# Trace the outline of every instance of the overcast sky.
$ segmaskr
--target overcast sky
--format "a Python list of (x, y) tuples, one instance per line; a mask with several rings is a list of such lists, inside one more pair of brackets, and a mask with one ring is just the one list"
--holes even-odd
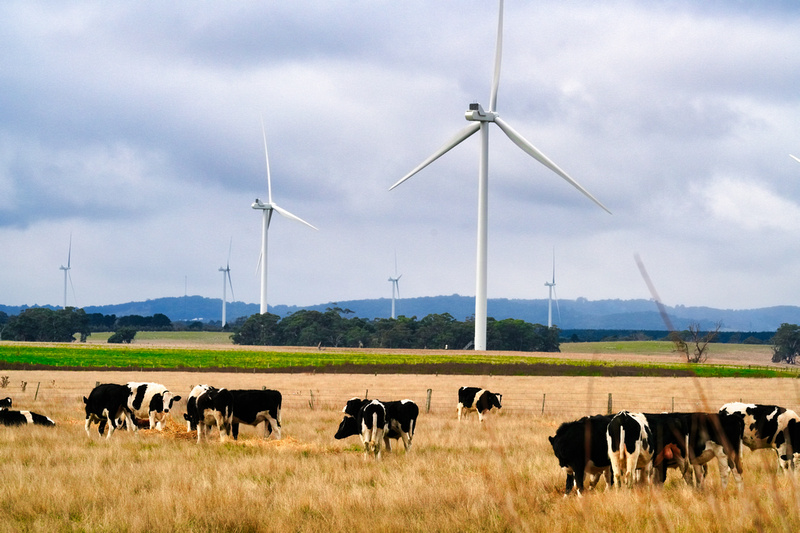
[[(497, 2), (484, 0), (229, 2), (40, 2), (24, 0), (0, 3), (0, 304), (63, 305), (63, 272), (72, 236), (70, 306), (104, 305), (187, 294), (221, 298), (222, 272), (229, 256), (236, 301), (259, 302), (260, 213), (249, 206), (267, 195), (261, 116), (266, 128), (275, 203), (318, 227), (319, 232), (275, 214), (270, 228), (269, 304), (307, 305), (352, 299), (390, 297), (396, 257), (402, 297), (475, 293), (478, 136), (473, 136), (395, 190), (388, 188), (467, 124), (463, 115), (472, 101), (488, 107), (497, 26)], [(633, 257), (639, 253), (664, 303), (741, 309), (800, 303), (800, 165), (789, 154), (800, 156), (800, 8), (799, 2), (671, 1), (506, 1), (503, 58), (497, 110), (502, 118), (610, 208), (611, 216), (511, 143), (497, 127), (491, 127), (489, 175), (489, 298), (546, 298), (555, 249), (557, 296), (562, 299), (650, 298)]]

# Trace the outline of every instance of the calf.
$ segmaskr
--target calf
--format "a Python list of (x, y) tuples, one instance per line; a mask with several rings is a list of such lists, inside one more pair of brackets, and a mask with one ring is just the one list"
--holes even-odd
[(406, 452), (410, 451), (412, 443), (417, 420), (419, 413), (419, 408), (412, 400), (406, 399), (398, 401), (383, 402), (386, 410), (386, 419), (388, 431), (384, 433), (384, 443), (387, 451), (391, 451), (391, 444), (390, 439), (402, 440)]
[(593, 489), (599, 481), (601, 474), (605, 477), (607, 485), (611, 485), (612, 481), (606, 434), (611, 416), (597, 415), (561, 424), (554, 436), (548, 438), (560, 466), (566, 473), (566, 479), (565, 496), (571, 492), (573, 486), (577, 486), (577, 493), (580, 497), (584, 486), (584, 476), (589, 475), (589, 488)]
[(226, 436), (230, 433), (233, 414), (234, 395), (230, 391), (224, 388), (220, 389), (209, 387), (196, 397), (196, 413), (194, 422), (197, 428), (197, 442), (200, 443), (204, 432), (208, 439), (208, 433), (212, 425), (216, 424), (220, 435), (220, 440), (224, 442)]
[(202, 384), (194, 386), (190, 392), (187, 401), (186, 412), (183, 416), (187, 423), (187, 433), (197, 429), (197, 412), (196, 401), (199, 396), (210, 388), (209, 385)]
[(0, 410), (5, 409), (10, 409), (12, 406), (12, 399), (9, 397), (7, 397), (0, 400)]
[(606, 433), (608, 454), (613, 473), (613, 484), (618, 487), (624, 482), (630, 488), (634, 481), (643, 478), (637, 476), (639, 470), (643, 471), (644, 477), (648, 483), (652, 483), (651, 476), (653, 453), (653, 438), (645, 415), (641, 413), (631, 413), (627, 411), (621, 411), (610, 420)]
[(457, 404), (458, 420), (460, 421), (462, 416), (474, 411), (478, 413), (479, 421), (482, 422), (487, 413), (494, 407), (498, 409), (502, 408), (501, 403), (502, 395), (491, 392), (487, 390), (474, 387), (461, 387), (458, 391), (458, 406)]
[(7, 426), (14, 426), (32, 424), (46, 426), (54, 426), (55, 424), (53, 420), (43, 415), (27, 411), (20, 411), (5, 409), (0, 409), (0, 425)]
[(278, 390), (230, 390), (234, 398), (233, 410), (232, 431), (234, 440), (238, 439), (239, 424), (255, 426), (264, 421), (263, 439), (267, 439), (273, 431), (277, 440), (281, 440), (281, 417), (282, 395)]
[(99, 423), (98, 433), (102, 436), (107, 423), (109, 427), (108, 440), (117, 428), (124, 426), (126, 420), (131, 414), (127, 406), (131, 391), (127, 385), (109, 384), (97, 385), (90, 393), (88, 398), (83, 396), (83, 401), (85, 405), (85, 429), (87, 436), (91, 436), (90, 427), (92, 423)]
[[(776, 405), (749, 404), (737, 402), (724, 404), (720, 409), (720, 414), (731, 414), (740, 417), (744, 422), (742, 437), (742, 443), (752, 450), (771, 448), (775, 450), (778, 456), (779, 469), (787, 470), (794, 467), (795, 458), (800, 454), (800, 416), (793, 411)], [(799, 452), (793, 451), (796, 446)]]
[[(144, 419), (149, 419), (149, 429), (162, 430), (174, 402), (180, 401), (181, 396), (175, 396), (163, 385), (155, 383), (128, 382), (127, 386), (130, 392), (127, 402), (128, 409), (133, 416)], [(128, 420), (128, 430), (137, 430), (136, 423)]]
[(344, 417), (335, 435), (335, 439), (342, 439), (358, 434), (365, 447), (365, 459), (371, 454), (380, 460), (381, 450), (381, 441), (387, 426), (385, 405), (377, 400), (351, 398), (343, 409)]

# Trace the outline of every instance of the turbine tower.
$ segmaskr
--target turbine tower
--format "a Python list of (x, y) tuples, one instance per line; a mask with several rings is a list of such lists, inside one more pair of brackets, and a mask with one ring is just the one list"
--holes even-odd
[(280, 207), (272, 201), (271, 180), (269, 161), (264, 125), (262, 120), (262, 132), (264, 143), (266, 163), (268, 194), (268, 201), (265, 203), (257, 198), (251, 206), (253, 209), (262, 210), (262, 241), (260, 261), (261, 275), (260, 313), (264, 314), (268, 312), (267, 297), (267, 270), (268, 232), (273, 212), (277, 212), (283, 216), (302, 223), (316, 230), (317, 228), (309, 223), (286, 210)]
[(402, 276), (402, 274), (398, 276), (397, 271), (397, 260), (395, 255), (395, 277), (393, 278), (390, 276), (387, 280), (392, 283), (392, 297), (391, 318), (394, 319), (396, 318), (396, 303), (395, 305), (396, 298), (399, 298), (399, 280)]
[(490, 123), (496, 124), (518, 147), (572, 185), (604, 210), (610, 213), (608, 209), (546, 156), (525, 139), (500, 117), (496, 111), (496, 105), (499, 82), (502, 51), (503, 11), (503, 0), (499, 0), (499, 9), (494, 68), (488, 111), (484, 110), (479, 103), (471, 103), (465, 117), (471, 124), (457, 133), (448, 141), (418, 166), (393, 185), (390, 190), (398, 186), (450, 150), (475, 133), (480, 131), (480, 152), (478, 174), (478, 204), (475, 324), (474, 350), (486, 350), (487, 295), (488, 229), (488, 144)]
[[(552, 328), (552, 303), (555, 292), (555, 288), (556, 284), (555, 279), (555, 254), (553, 251), (553, 265), (552, 282), (545, 282), (545, 286), (549, 287), (548, 310), (548, 328)], [(558, 309), (558, 300), (556, 295), (556, 304)], [(560, 307), (558, 310), (560, 320)]]
[[(70, 234), (69, 248), (68, 255), (68, 259), (67, 266), (60, 266), (59, 269), (64, 271), (64, 277), (63, 306), (65, 310), (67, 307), (67, 285), (68, 277), (70, 285), (72, 284), (71, 275), (68, 273), (71, 268), (71, 246), (72, 234)], [(73, 294), (74, 292), (74, 285), (73, 287)]]
[(226, 267), (220, 267), (218, 271), (223, 272), (223, 285), (222, 308), (222, 327), (224, 328), (227, 322), (226, 319), (226, 302), (227, 294), (226, 296), (227, 287), (229, 284), (231, 289), (232, 301), (236, 300), (235, 299), (230, 273), (230, 259), (232, 244), (232, 238), (229, 245), (229, 253)]

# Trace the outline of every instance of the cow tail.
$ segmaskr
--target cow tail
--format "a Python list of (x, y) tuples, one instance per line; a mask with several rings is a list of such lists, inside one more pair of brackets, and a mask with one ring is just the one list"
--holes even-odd
[(622, 462), (624, 461), (625, 437), (625, 429), (623, 425), (620, 425), (620, 437), (618, 445), (618, 449), (619, 461)]

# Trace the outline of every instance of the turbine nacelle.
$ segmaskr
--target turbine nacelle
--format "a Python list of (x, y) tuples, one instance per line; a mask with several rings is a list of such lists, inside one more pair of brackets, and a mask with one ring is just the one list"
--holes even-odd
[(272, 203), (265, 203), (260, 200), (261, 199), (256, 198), (254, 202), (251, 206), (254, 209), (269, 210), (274, 209), (274, 207)]
[(469, 121), (490, 122), (494, 122), (498, 114), (492, 111), (486, 112), (479, 103), (471, 103), (468, 110), (465, 114), (465, 118)]

